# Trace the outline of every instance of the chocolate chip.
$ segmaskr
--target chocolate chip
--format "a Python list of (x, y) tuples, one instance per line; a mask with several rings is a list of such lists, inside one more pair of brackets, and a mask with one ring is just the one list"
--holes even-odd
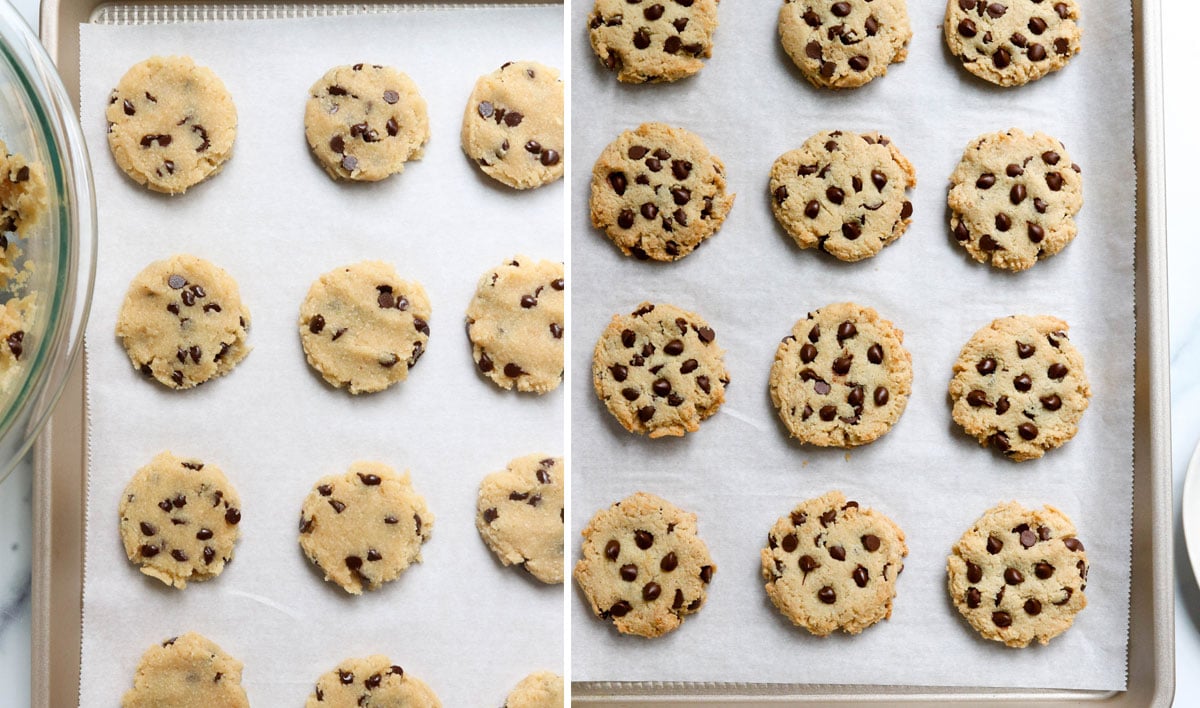
[(913, 206), (911, 202), (906, 200), (903, 204), (900, 215), (901, 219), (907, 219), (911, 217), (913, 213)]
[(832, 369), (835, 374), (843, 375), (848, 374), (852, 365), (853, 355), (849, 353), (848, 355), (835, 359), (832, 365)]
[(183, 288), (187, 283), (186, 279), (182, 276), (177, 274), (172, 274), (168, 279), (168, 285), (170, 288), (178, 290)]
[(996, 448), (1002, 452), (1007, 452), (1010, 448), (1010, 442), (1006, 434), (1002, 432), (994, 433), (990, 438), (992, 443)]
[(521, 113), (514, 111), (509, 111), (504, 115), (503, 122), (509, 127), (516, 127), (520, 125), (524, 117)]
[(811, 200), (806, 204), (804, 213), (809, 218), (816, 218), (820, 213), (820, 205), (818, 201), (814, 200)]
[(1069, 40), (1063, 37), (1061, 37), (1054, 40), (1054, 47), (1057, 54), (1064, 56), (1070, 54), (1070, 45)]
[(862, 72), (866, 70), (869, 66), (870, 61), (868, 57), (864, 55), (856, 55), (848, 60), (849, 66), (856, 71)]
[(1057, 172), (1050, 172), (1045, 175), (1045, 180), (1048, 187), (1053, 191), (1060, 191), (1063, 185), (1063, 179), (1061, 174)]
[(1024, 423), (1017, 427), (1020, 435), (1024, 440), (1031, 441), (1037, 438), (1039, 432), (1037, 427), (1031, 423)]
[(839, 326), (837, 332), (837, 338), (840, 345), (845, 339), (854, 338), (857, 334), (857, 330), (854, 324), (848, 321), (843, 321)]
[(990, 406), (990, 403), (985, 392), (979, 389), (974, 389), (967, 394), (966, 399), (967, 403), (972, 407)]
[(986, 548), (989, 554), (995, 555), (1001, 551), (1004, 545), (1003, 541), (997, 538), (993, 535), (989, 535), (988, 539), (986, 543)]
[(664, 7), (660, 4), (656, 4), (646, 8), (643, 12), (644, 16), (647, 20), (654, 21), (660, 19), (664, 12)]
[[(1026, 527), (1019, 531), (1019, 538), (1021, 545), (1025, 548), (1030, 548), (1036, 544), (1037, 538), (1033, 531)], [(1033, 438), (1025, 438), (1029, 440)]]
[(139, 552), (142, 557), (148, 558), (153, 557), (158, 554), (160, 550), (156, 545), (150, 544), (144, 544), (139, 547)]
[(642, 550), (648, 550), (653, 545), (654, 539), (652, 534), (643, 530), (636, 530), (634, 536), (636, 545)]
[(1005, 232), (1011, 228), (1011, 218), (1006, 214), (1002, 213), (998, 213), (995, 218), (995, 226), (998, 231)]
[(712, 565), (706, 565), (701, 567), (699, 575), (702, 582), (706, 584), (710, 583), (713, 575), (714, 569)]
[(1012, 622), (1011, 616), (1007, 612), (1000, 611), (992, 613), (992, 620), (997, 627), (1004, 628), (1011, 626)]
[(857, 410), (862, 408), (865, 395), (862, 386), (855, 386), (847, 397), (847, 403), (853, 408)]
[(981, 594), (977, 587), (972, 587), (968, 589), (966, 597), (966, 603), (969, 609), (973, 609), (978, 608), (981, 603)]
[(829, 186), (826, 191), (826, 198), (832, 203), (836, 205), (841, 205), (844, 201), (844, 191), (836, 186)]
[(1018, 585), (1024, 582), (1024, 576), (1020, 571), (1011, 567), (1007, 567), (1003, 574), (1005, 581), (1008, 585)]
[(852, 241), (861, 236), (861, 226), (856, 222), (851, 221), (842, 225), (842, 233), (845, 238)]
[(1073, 537), (1063, 538), (1064, 545), (1070, 550), (1074, 552), (1080, 552), (1084, 551), (1084, 545), (1076, 538)]
[(614, 539), (608, 541), (605, 547), (605, 556), (611, 561), (616, 561), (620, 553), (620, 542)]
[(856, 584), (860, 588), (865, 588), (869, 581), (869, 571), (863, 565), (858, 565), (852, 573), (852, 577)]
[(648, 220), (652, 220), (656, 218), (658, 214), (658, 209), (656, 205), (650, 202), (643, 203), (640, 208), (641, 215)]
[(979, 373), (983, 375), (989, 375), (995, 372), (997, 362), (992, 358), (988, 357), (982, 359), (977, 363), (976, 368)]
[(504, 366), (503, 372), (506, 377), (512, 378), (516, 378), (527, 373), (517, 363), (509, 363)]
[(995, 176), (990, 173), (983, 173), (977, 180), (975, 184), (977, 188), (986, 190), (991, 188), (995, 183)]
[(1060, 409), (1062, 405), (1062, 399), (1056, 394), (1052, 394), (1050, 395), (1039, 399), (1045, 409), (1052, 411), (1056, 411)]
[(876, 388), (873, 394), (873, 399), (876, 405), (881, 407), (886, 405), (889, 399), (889, 390), (885, 387), (881, 386)]
[(353, 172), (357, 167), (358, 161), (354, 156), (348, 155), (344, 155), (340, 163), (343, 169)]
[(966, 38), (974, 38), (977, 34), (977, 28), (975, 22), (968, 18), (964, 18), (958, 25), (957, 30), (960, 35)]
[(953, 232), (956, 239), (961, 242), (964, 242), (970, 239), (970, 233), (963, 222), (959, 221), (955, 226)]
[[(1041, 61), (1045, 59), (1047, 55), (1046, 52), (1045, 47), (1039, 43), (1035, 43), (1030, 46), (1027, 51), (1027, 55), (1031, 61)], [(1030, 24), (1032, 25), (1032, 20)]]
[(781, 545), (784, 551), (790, 553), (796, 550), (798, 546), (798, 537), (794, 534), (786, 534), (781, 541)]
[[(359, 570), (363, 564), (362, 558), (357, 556), (352, 555), (346, 557), (344, 561), (346, 566), (353, 571)], [(344, 678), (342, 682), (345, 682)]]
[(638, 572), (638, 567), (634, 564), (625, 564), (619, 570), (620, 576), (624, 581), (631, 582), (637, 578)]
[(818, 591), (817, 596), (820, 601), (825, 604), (834, 604), (837, 598), (836, 593), (832, 587), (828, 586), (824, 586)]
[(1056, 362), (1048, 367), (1047, 372), (1048, 377), (1055, 380), (1061, 380), (1067, 375), (1068, 369), (1065, 365)]
[(828, 548), (829, 555), (835, 560), (840, 561), (844, 561), (846, 556), (845, 548), (839, 545), (835, 545)]
[(1032, 379), (1026, 374), (1021, 374), (1013, 379), (1014, 388), (1018, 391), (1025, 392), (1029, 391), (1032, 387)]
[(1036, 35), (1041, 35), (1047, 28), (1047, 23), (1039, 17), (1034, 17), (1029, 22), (1027, 26), (1032, 33)]
[(837, 414), (837, 408), (832, 405), (827, 405), (820, 408), (819, 415), (822, 420), (828, 422), (833, 420)]

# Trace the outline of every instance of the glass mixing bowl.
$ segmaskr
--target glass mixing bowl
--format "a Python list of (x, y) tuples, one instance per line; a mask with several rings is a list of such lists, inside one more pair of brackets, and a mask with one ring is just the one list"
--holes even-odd
[(0, 0), (0, 136), (10, 152), (43, 165), (47, 184), (48, 209), (22, 239), (7, 233), (8, 240), (17, 242), (23, 252), (17, 263), (30, 262), (33, 272), (25, 282), (0, 289), (0, 302), (34, 293), (36, 302), (26, 322), (16, 374), (0, 392), (0, 481), (4, 480), (30, 447), (48, 419), (82, 347), (83, 331), (91, 301), (96, 249), (96, 220), (93, 184), (86, 150), (76, 112), (48, 55), (16, 9), (5, 0)]

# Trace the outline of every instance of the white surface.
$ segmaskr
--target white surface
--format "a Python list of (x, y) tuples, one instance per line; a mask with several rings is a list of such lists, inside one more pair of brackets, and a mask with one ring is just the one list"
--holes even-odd
[[(462, 154), (459, 139), (463, 110), (475, 79), (511, 59), (531, 58), (562, 66), (559, 8), (411, 12), (343, 18), (138, 27), (86, 26), (82, 38), (82, 120), (96, 177), (101, 247), (92, 315), (87, 333), (90, 467), (84, 606), (82, 704), (111, 706), (128, 688), (141, 652), (156, 642), (191, 629), (203, 633), (246, 664), (243, 683), (254, 706), (298, 705), (311, 691), (314, 680), (345, 658), (380, 652), (430, 684), (448, 706), (498, 702), (531, 670), (562, 670), (562, 589), (500, 565), (478, 536), (474, 519), (478, 481), (514, 457), (535, 452), (562, 454), (563, 394), (527, 395), (503, 391), (476, 372), (463, 326), (465, 309), (483, 272), (518, 253), (561, 261), (563, 182), (521, 193), (496, 185)], [(221, 76), (239, 109), (239, 129), (234, 157), (217, 177), (174, 199), (151, 193), (121, 174), (108, 153), (103, 112), (112, 86), (130, 66), (151, 54), (186, 53)], [(236, 279), (252, 316), (251, 353), (231, 374), (188, 392), (173, 392), (135, 372), (112, 330), (129, 282), (147, 263), (177, 252), (195, 253), (222, 266)], [(381, 393), (356, 397), (327, 386), (305, 363), (295, 321), (311, 281), (330, 269), (364, 259), (392, 261), (403, 278), (422, 281), (432, 302), (428, 350), (406, 380)], [(380, 460), (411, 474), (436, 520), (423, 560), (380, 590), (355, 597), (324, 581), (296, 544), (300, 504), (320, 476), (343, 472), (356, 459)], [(233, 562), (219, 578), (176, 591), (140, 574), (125, 558), (116, 523), (115, 507), (132, 473), (163, 448), (222, 467), (242, 498), (241, 536)], [(313, 160), (303, 137), (303, 110), (310, 86), (332, 66), (361, 61), (391, 64), (410, 75), (429, 104), (432, 137), (423, 158), (375, 185), (335, 183)]]
[[(944, 3), (908, 3), (915, 33), (907, 61), (862, 89), (837, 93), (812, 88), (793, 67), (775, 39), (777, 6), (772, 3), (722, 7), (713, 58), (697, 76), (665, 86), (619, 86), (580, 40), (572, 52), (575, 106), (587, 106), (588, 119), (573, 126), (575, 164), (589, 164), (620, 131), (653, 119), (698, 133), (723, 161), (736, 204), (720, 232), (682, 261), (662, 265), (628, 259), (588, 223), (589, 174), (575, 169), (572, 216), (575, 286), (572, 367), (587, 373), (595, 340), (614, 312), (629, 313), (642, 300), (674, 303), (709, 320), (733, 378), (722, 410), (683, 440), (652, 440), (625, 433), (597, 399), (586, 374), (573, 381), (574, 557), (579, 557), (579, 532), (594, 512), (641, 488), (698, 514), (699, 531), (718, 566), (705, 607), (674, 633), (651, 642), (621, 635), (592, 615), (578, 592), (572, 607), (574, 680), (738, 681), (1122, 689), (1125, 680), (1131, 504), (1134, 181), (1128, 176), (1133, 144), (1130, 12), (1128, 3), (1114, 0), (1087, 5), (1087, 48), (1063, 71), (1016, 90), (996, 89), (968, 74), (946, 55), (939, 31)], [(848, 453), (789, 444), (766, 390), (777, 343), (809, 310), (848, 299), (871, 306), (903, 330), (914, 365), (913, 393), (903, 417), (886, 437)], [(1044, 647), (1020, 653), (979, 639), (946, 598), (945, 560), (951, 546), (987, 508), (1014, 497), (1027, 506), (1055, 505), (1071, 516), (1089, 553), (1088, 605), (1072, 629)], [(885, 513), (904, 529), (910, 551), (891, 619), (858, 635), (816, 640), (781, 617), (763, 593), (759, 557), (769, 526), (800, 502), (831, 489)], [(964, 435), (950, 418), (946, 389), (953, 363), (969, 336), (995, 318), (1017, 313), (1051, 313), (1069, 322), (1072, 341), (1083, 353), (1094, 396), (1075, 439), (1038, 461), (1013, 464)], [(1079, 236), (1063, 252), (1016, 276), (971, 261), (947, 233), (946, 183), (970, 139), (1013, 126), (1046, 132), (1062, 140), (1084, 173), (1084, 208), (1077, 218)], [(878, 130), (890, 138), (917, 168), (913, 224), (906, 234), (871, 260), (845, 265), (820, 252), (799, 250), (772, 218), (766, 184), (772, 161), (820, 129)], [(572, 28), (586, 26), (587, 3), (574, 4)]]
[(1181, 507), (1180, 518), (1185, 538), (1188, 556), (1194, 577), (1200, 580), (1200, 445), (1193, 454), (1187, 470), (1181, 501)]

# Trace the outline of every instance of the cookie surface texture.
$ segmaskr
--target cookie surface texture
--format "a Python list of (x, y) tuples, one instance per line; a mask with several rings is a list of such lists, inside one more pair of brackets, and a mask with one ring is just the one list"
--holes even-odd
[(903, 333), (871, 308), (851, 303), (836, 303), (810, 313), (806, 319), (799, 320), (777, 348), (770, 376), (770, 394), (780, 418), (791, 434), (802, 442), (819, 446), (850, 447), (870, 443), (887, 432), (903, 413), (912, 385), (911, 355), (903, 346)]
[(719, 229), (732, 206), (735, 194), (727, 194), (724, 163), (710, 153), (698, 136), (686, 130), (657, 123), (647, 123), (632, 131), (625, 131), (604, 149), (594, 166), (591, 186), (590, 213), (593, 226), (604, 231), (623, 253), (642, 259), (674, 261), (687, 255)]
[(506, 469), (489, 475), (483, 479), (478, 493), (476, 527), (484, 541), (504, 565), (520, 565), (529, 573), (543, 583), (561, 583), (563, 579), (564, 557), (564, 487), (566, 472), (563, 458), (534, 454), (509, 461)]
[(406, 162), (420, 158), (430, 133), (426, 104), (414, 82), (406, 75), (390, 67), (362, 63), (332, 68), (311, 87), (305, 113), (305, 133), (312, 151), (328, 174), (335, 179), (359, 181), (377, 181), (403, 171)]
[(421, 283), (402, 280), (390, 264), (377, 261), (364, 261), (329, 271), (313, 283), (300, 309), (299, 328), (301, 341), (308, 363), (332, 386), (346, 389), (352, 394), (377, 392), (405, 379), (425, 351), (429, 339), (431, 306)]
[(681, 436), (698, 430), (700, 422), (714, 414), (724, 401), (724, 390), (730, 379), (723, 360), (724, 350), (717, 345), (715, 332), (700, 316), (672, 305), (643, 302), (628, 316), (615, 315), (599, 339), (594, 351), (592, 369), (594, 390), (609, 411), (626, 430), (652, 437)]
[(479, 78), (468, 101), (463, 120), (461, 137), (463, 150), (490, 177), (517, 190), (535, 188), (560, 179), (564, 173), (564, 86), (556, 70), (535, 61), (508, 62), (495, 72)]
[(441, 708), (442, 704), (431, 688), (424, 682), (408, 673), (400, 666), (394, 665), (388, 657), (381, 655), (375, 655), (362, 658), (353, 658), (342, 661), (338, 666), (320, 677), (306, 702), (306, 708), (353, 708), (359, 706), (373, 706), (407, 708)]
[(853, 89), (887, 73), (890, 63), (903, 61), (907, 56), (907, 45), (912, 36), (905, 0), (786, 0), (779, 11), (778, 30), (784, 49), (809, 82), (818, 87)]
[(854, 635), (891, 615), (897, 579), (908, 551), (903, 531), (887, 516), (847, 500), (841, 492), (833, 491), (821, 497), (803, 502), (775, 523), (768, 535), (768, 546), (761, 551), (762, 569), (767, 594), (778, 609), (795, 624), (818, 636), (826, 636), (837, 629)]
[(129, 561), (139, 565), (141, 572), (176, 588), (185, 588), (188, 581), (204, 581), (218, 576), (232, 557), (242, 516), (240, 498), (222, 471), (212, 464), (176, 456), (169, 452), (162, 452), (137, 471), (124, 490), (119, 506), (119, 531)]
[(361, 594), (364, 587), (373, 590), (398, 577), (410, 564), (421, 560), (421, 545), (430, 537), (434, 519), (423, 498), (414, 489), (408, 473), (398, 474), (384, 463), (360, 461), (353, 463), (346, 474), (328, 476), (319, 480), (303, 503), (300, 520), (300, 545), (309, 559), (325, 573), (325, 578), (336, 583), (351, 594)]
[(954, 365), (954, 374), (949, 387), (955, 421), (984, 446), (991, 445), (1011, 460), (1022, 461), (1042, 457), (1047, 450), (1059, 447), (1075, 435), (1091, 394), (1082, 356), (1069, 340), (1067, 323), (1054, 317), (1044, 316), (1012, 316), (998, 319), (976, 332), (964, 347)]
[(1071, 159), (1061, 142), (1040, 132), (1028, 136), (1017, 128), (1005, 132), (983, 135), (968, 146), (960, 163), (952, 175), (948, 203), (951, 212), (950, 229), (956, 242), (963, 246), (974, 260), (1012, 271), (1026, 270), (1041, 260), (1058, 253), (1075, 238), (1077, 228), (1073, 218), (1083, 206), (1081, 170)]
[(775, 218), (801, 248), (819, 248), (844, 261), (856, 261), (871, 257), (904, 234), (911, 222), (913, 208), (905, 191), (916, 186), (915, 169), (887, 137), (874, 133), (859, 134), (847, 131), (824, 131), (809, 138), (802, 146), (779, 157), (772, 167), (769, 185)]
[(1000, 86), (1022, 85), (1065, 67), (1071, 58), (1081, 50), (1081, 31), (1078, 24), (1080, 8), (1076, 0), (1005, 0), (998, 2), (983, 0), (949, 0), (943, 26), (946, 42), (951, 51), (972, 74)]
[(508, 695), (505, 703), (504, 708), (561, 708), (565, 705), (564, 686), (563, 678), (556, 674), (544, 671), (531, 674), (518, 683)]
[(231, 156), (237, 130), (237, 112), (229, 92), (214, 72), (184, 56), (150, 58), (131, 67), (111, 93), (106, 113), (109, 146), (118, 166), (132, 179), (154, 191), (177, 195), (219, 172)]
[(955, 544), (947, 561), (949, 594), (958, 610), (981, 636), (1016, 648), (1025, 647), (1035, 639), (1044, 645), (1070, 627), (1079, 611), (1086, 607), (1085, 590), (1089, 566), (1083, 544), (1076, 537), (1076, 529), (1065, 514), (1049, 505), (1037, 510), (1030, 510), (1013, 501), (989, 509)]
[(574, 578), (587, 596), (594, 614), (603, 619), (611, 619), (620, 632), (648, 637), (660, 636), (677, 628), (685, 616), (699, 610), (706, 599), (708, 586), (716, 569), (705, 543), (697, 536), (696, 515), (685, 511), (654, 495), (639, 492), (595, 514), (583, 532), (582, 559), (575, 565)]
[(151, 647), (142, 655), (134, 677), (134, 687), (122, 697), (122, 708), (159, 708), (163, 706), (182, 708), (247, 708), (249, 704), (245, 691), (240, 685), (243, 666), (241, 662), (231, 657), (212, 641), (193, 631)]
[(626, 0), (597, 0), (589, 17), (589, 37), (593, 50), (606, 68), (617, 73), (618, 81), (634, 83), (673, 81), (697, 73), (704, 65), (703, 59), (712, 56), (713, 34), (717, 26), (717, 0), (663, 0), (632, 5)]
[(467, 330), (478, 370), (503, 389), (545, 393), (559, 387), (563, 377), (564, 358), (565, 286), (563, 264), (544, 260), (538, 261), (519, 255), (482, 275), (467, 311)]
[[(36, 224), (48, 208), (48, 193), (44, 168), (40, 163), (30, 162), (22, 155), (9, 153), (4, 142), (0, 139), (0, 233), (16, 232), (20, 236), (26, 236), (30, 228)], [(4, 252), (0, 260), (0, 274), (5, 277), (0, 281), (1, 286), (11, 274), (7, 240), (6, 236), (0, 244), (0, 252)]]
[(175, 255), (170, 258), (152, 263), (139, 273), (131, 283), (118, 317), (116, 334), (121, 340), (135, 369), (173, 389), (191, 388), (230, 371), (251, 351), (246, 340), (251, 317), (242, 301), (236, 281), (225, 271), (209, 261), (190, 255)]

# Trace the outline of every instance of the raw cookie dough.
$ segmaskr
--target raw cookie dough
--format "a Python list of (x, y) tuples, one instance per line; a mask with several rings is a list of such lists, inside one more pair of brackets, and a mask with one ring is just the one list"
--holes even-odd
[(795, 324), (791, 332), (778, 346), (770, 375), (770, 394), (780, 418), (791, 434), (802, 442), (823, 447), (851, 447), (870, 443), (887, 432), (903, 413), (911, 388), (913, 372), (910, 353), (903, 347), (903, 333), (871, 308), (851, 303), (836, 303), (817, 310)]
[(503, 708), (562, 708), (565, 704), (563, 678), (556, 674), (544, 671), (531, 674), (518, 683), (509, 694)]
[(590, 213), (593, 226), (604, 231), (623, 253), (642, 259), (672, 261), (684, 257), (718, 230), (732, 207), (735, 195), (727, 194), (723, 163), (710, 153), (698, 136), (686, 130), (659, 123), (647, 123), (632, 131), (625, 131), (604, 149), (594, 166), (591, 189)]
[(138, 470), (125, 488), (119, 506), (120, 534), (129, 561), (139, 564), (141, 572), (177, 588), (184, 588), (189, 580), (201, 581), (216, 577), (232, 557), (242, 516), (240, 498), (221, 470), (210, 463), (175, 456), (167, 450), (155, 456), (150, 463)]
[(1081, 10), (1075, 0), (1005, 0), (1001, 3), (984, 0), (948, 0), (943, 28), (947, 44), (951, 51), (972, 74), (1001, 86), (1017, 86), (1040, 78), (1065, 66), (1072, 56), (1080, 51), (1081, 30), (1076, 23)]
[(817, 87), (834, 88), (855, 88), (886, 74), (890, 63), (904, 61), (907, 56), (907, 45), (912, 36), (905, 0), (785, 0), (779, 12), (778, 31), (785, 50), (810, 83)]
[(37, 223), (48, 208), (48, 193), (44, 168), (40, 163), (30, 162), (22, 155), (8, 152), (6, 144), (0, 139), (0, 187), (0, 250), (4, 251), (0, 261), (0, 285), (4, 284), (13, 274), (11, 267), (13, 257), (9, 252), (7, 233), (13, 232), (23, 237), (27, 235), (30, 228)]
[(593, 383), (597, 396), (626, 430), (652, 437), (681, 436), (698, 430), (700, 422), (716, 412), (724, 400), (724, 390), (730, 379), (723, 360), (724, 351), (715, 342), (716, 334), (700, 316), (671, 305), (643, 302), (628, 316), (615, 315), (596, 344), (592, 365)]
[(141, 658), (134, 677), (134, 688), (126, 692), (122, 700), (122, 708), (160, 708), (167, 706), (174, 708), (247, 708), (249, 703), (241, 682), (243, 664), (225, 653), (217, 644), (194, 632), (170, 639), (148, 649)]
[(823, 131), (807, 139), (801, 147), (781, 155), (772, 167), (769, 185), (775, 218), (802, 249), (818, 247), (843, 261), (856, 261), (871, 257), (904, 234), (911, 222), (913, 208), (905, 191), (916, 186), (915, 169), (887, 137), (874, 132), (859, 134), (848, 131)]
[(589, 37), (593, 50), (606, 68), (616, 72), (619, 81), (635, 83), (673, 81), (697, 73), (704, 65), (702, 59), (712, 56), (712, 35), (717, 26), (717, 0), (649, 0), (635, 4), (627, 0), (596, 0), (589, 18)]
[(231, 97), (221, 80), (209, 68), (196, 65), (191, 58), (184, 56), (161, 57), (155, 56), (131, 67), (111, 93), (106, 113), (109, 146), (118, 166), (135, 181), (159, 193), (178, 194), (219, 172), (231, 156), (237, 128), (237, 112)]
[(954, 374), (949, 387), (955, 421), (984, 446), (991, 445), (1015, 462), (1043, 457), (1046, 450), (1059, 447), (1076, 434), (1079, 420), (1088, 406), (1091, 391), (1084, 369), (1083, 357), (1068, 339), (1066, 322), (1050, 316), (1025, 316), (1018, 315), (998, 319), (976, 332), (962, 350), (953, 368)]
[(564, 352), (563, 338), (565, 317), (564, 300), (565, 285), (563, 264), (549, 261), (535, 261), (519, 254), (504, 264), (490, 270), (481, 277), (475, 294), (467, 310), (467, 332), (473, 348), (473, 357), (480, 372), (507, 391), (515, 387), (520, 391), (545, 393), (558, 387), (563, 378)]
[(363, 658), (354, 658), (343, 661), (334, 669), (322, 675), (306, 702), (306, 708), (350, 708), (361, 706), (387, 708), (441, 708), (442, 704), (430, 687), (421, 680), (405, 672), (402, 667), (392, 664), (388, 656), (374, 655)]
[(324, 572), (326, 580), (333, 581), (352, 594), (361, 594), (364, 587), (373, 590), (396, 578), (413, 562), (421, 562), (421, 545), (430, 537), (434, 519), (423, 498), (414, 490), (408, 472), (398, 475), (384, 463), (359, 461), (352, 464), (348, 472), (319, 479), (303, 503), (299, 525), (301, 546), (308, 558)]
[(508, 62), (496, 71), (479, 78), (468, 101), (463, 120), (461, 137), (463, 150), (490, 177), (515, 189), (532, 189), (560, 179), (564, 172), (564, 86), (556, 70), (535, 61)]
[(564, 486), (566, 474), (563, 458), (534, 454), (509, 461), (506, 469), (489, 475), (483, 479), (478, 492), (476, 526), (484, 541), (504, 565), (521, 564), (525, 570), (543, 583), (561, 583), (563, 579), (564, 555)]
[(762, 571), (767, 594), (778, 609), (795, 624), (818, 636), (827, 636), (837, 628), (853, 635), (891, 615), (896, 581), (903, 568), (903, 559), (908, 552), (903, 531), (887, 516), (849, 501), (838, 491), (832, 491), (821, 497), (802, 502), (787, 516), (778, 519), (768, 535), (768, 546), (761, 551)]
[(305, 134), (311, 149), (326, 171), (332, 178), (357, 181), (377, 181), (403, 171), (405, 162), (420, 158), (430, 135), (426, 104), (414, 82), (406, 75), (390, 67), (360, 63), (332, 68), (311, 87), (305, 113)]
[(16, 382), (19, 372), (23, 370), (20, 366), (21, 357), (29, 343), (25, 341), (25, 331), (36, 303), (36, 294), (31, 294), (24, 297), (11, 299), (0, 305), (0, 391), (6, 391)]
[(948, 589), (955, 606), (981, 636), (1017, 648), (1026, 647), (1034, 638), (1044, 645), (1070, 627), (1079, 611), (1088, 605), (1084, 593), (1089, 567), (1083, 544), (1076, 537), (1076, 530), (1068, 517), (1049, 504), (1038, 510), (1026, 509), (1016, 502), (1006, 502), (987, 510), (954, 546), (947, 561)]
[(190, 255), (176, 255), (149, 265), (132, 281), (119, 315), (116, 330), (135, 369), (173, 389), (191, 388), (228, 372), (250, 352), (246, 338), (250, 320), (249, 310), (242, 304), (236, 281), (225, 271), (209, 261)]
[(351, 394), (377, 392), (405, 379), (425, 351), (429, 336), (430, 303), (421, 283), (402, 281), (391, 265), (377, 261), (365, 261), (331, 270), (313, 283), (300, 310), (299, 329), (301, 341), (308, 362), (331, 386), (348, 389)]
[(1080, 167), (1073, 162), (1061, 142), (1040, 132), (1030, 136), (1015, 128), (1007, 131), (980, 136), (969, 144), (960, 163), (952, 175), (948, 203), (951, 212), (950, 227), (955, 240), (977, 261), (1013, 271), (1027, 270), (1038, 261), (1060, 252), (1077, 234), (1073, 216), (1083, 207)]
[(655, 495), (639, 492), (595, 514), (583, 532), (582, 559), (575, 565), (574, 578), (587, 596), (594, 614), (601, 619), (612, 619), (619, 632), (653, 638), (674, 630), (681, 624), (685, 615), (699, 611), (706, 598), (708, 585), (716, 569), (705, 543), (696, 535), (696, 514), (684, 511)]

